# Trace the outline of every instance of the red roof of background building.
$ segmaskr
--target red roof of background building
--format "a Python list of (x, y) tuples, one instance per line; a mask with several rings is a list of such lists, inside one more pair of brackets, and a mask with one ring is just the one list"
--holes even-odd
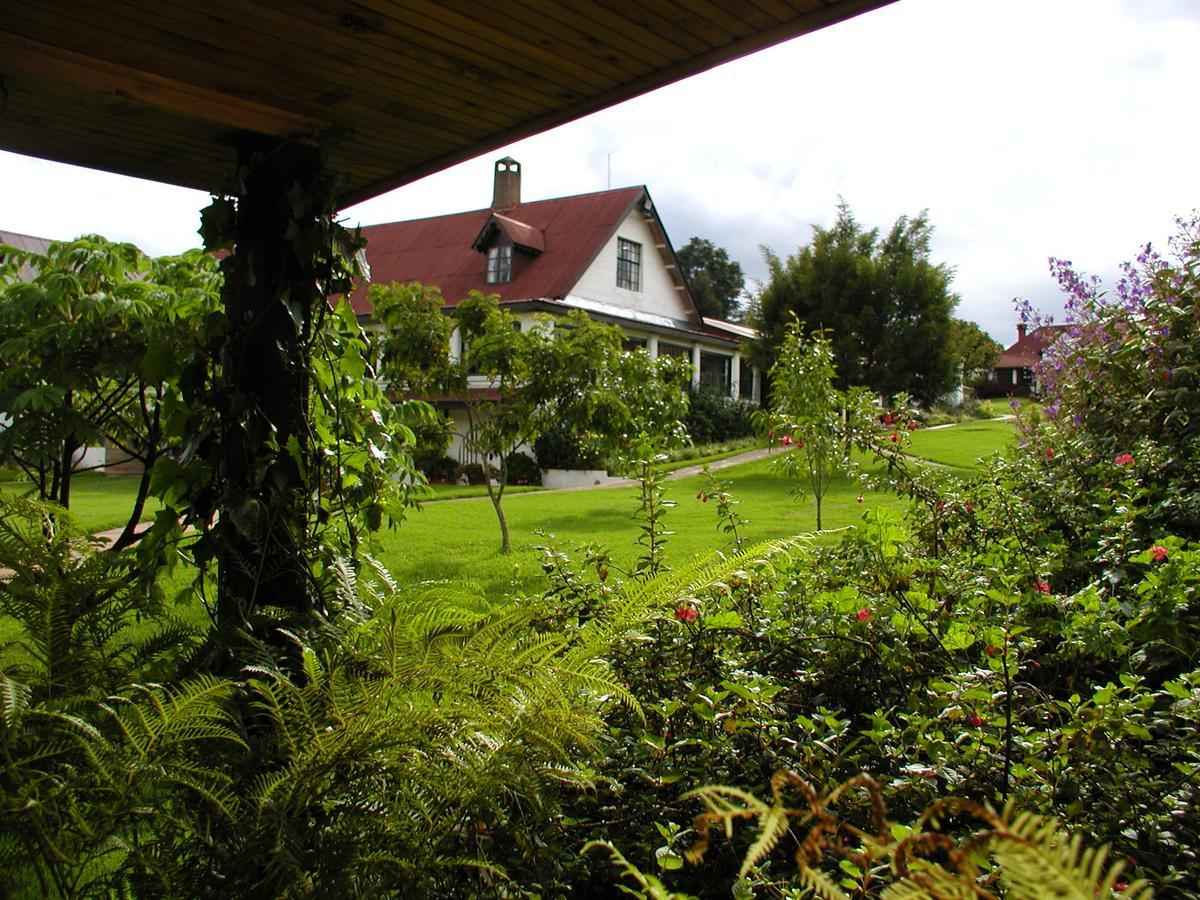
[[(417, 282), (439, 287), (447, 305), (453, 306), (473, 289), (500, 295), (501, 302), (535, 299), (564, 299), (630, 211), (647, 195), (644, 187), (634, 187), (524, 203), (498, 210), (484, 209), (444, 216), (362, 227), (372, 284)], [(513, 226), (525, 226), (526, 239), (532, 242), (531, 231), (539, 232), (545, 251), (535, 256), (515, 249), (512, 280), (501, 284), (486, 284), (486, 255), (471, 246), (495, 212), (501, 214)], [(357, 314), (371, 313), (364, 286), (354, 291), (350, 299)]]
[(1043, 351), (1069, 326), (1063, 325), (1045, 325), (1037, 328), (1019, 337), (1018, 341), (1003, 351), (993, 368), (1029, 368), (1041, 360)]

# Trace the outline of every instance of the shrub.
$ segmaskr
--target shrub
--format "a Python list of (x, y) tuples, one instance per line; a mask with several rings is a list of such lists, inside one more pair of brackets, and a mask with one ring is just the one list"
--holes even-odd
[(413, 451), (414, 465), (429, 478), (446, 478), (444, 463), (453, 439), (453, 424), (449, 418), (441, 414), (430, 417), (427, 421), (415, 423), (413, 429), (415, 440), (415, 447)]
[(689, 388), (689, 409), (684, 423), (693, 444), (708, 444), (750, 436), (756, 432), (750, 414), (756, 407), (747, 401), (737, 400), (708, 389)]
[(588, 445), (568, 427), (560, 425), (545, 432), (535, 440), (534, 448), (539, 466), (543, 469), (595, 469), (603, 467), (603, 460), (599, 451)]
[(522, 452), (517, 452), (510, 455), (507, 460), (507, 471), (508, 485), (541, 485), (541, 470), (535, 460), (527, 454)]
[[(485, 484), (484, 477), (484, 468), (483, 464), (477, 463), (466, 463), (458, 466), (457, 473), (458, 481), (465, 477), (468, 484), (477, 486)], [(499, 475), (499, 470), (493, 466), (488, 466), (489, 477), (494, 479)]]
[(444, 455), (440, 457), (428, 459), (421, 465), (420, 469), (430, 482), (447, 482), (456, 479), (459, 473), (459, 463), (450, 456)]

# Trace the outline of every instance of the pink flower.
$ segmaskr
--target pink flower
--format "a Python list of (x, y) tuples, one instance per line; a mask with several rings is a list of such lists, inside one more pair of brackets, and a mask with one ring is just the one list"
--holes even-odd
[(1049, 584), (1043, 580), (1036, 580), (1033, 586), (1035, 591), (1046, 594), (1050, 594), (1051, 590)]
[(868, 622), (871, 616), (871, 612), (869, 608), (862, 608), (857, 612), (856, 616), (858, 623), (863, 623)]
[(1149, 548), (1149, 551), (1153, 556), (1155, 562), (1162, 562), (1168, 558), (1169, 554), (1169, 549), (1160, 545), (1155, 545)]
[(780, 443), (784, 446), (791, 446), (793, 443), (793, 438), (789, 435), (785, 435), (780, 439)]
[(1115, 456), (1113, 462), (1118, 465), (1128, 465), (1134, 463), (1134, 458), (1131, 454), (1125, 453)]
[(681, 606), (676, 608), (674, 615), (676, 620), (686, 623), (692, 623), (698, 618), (698, 614), (695, 609), (687, 606)]

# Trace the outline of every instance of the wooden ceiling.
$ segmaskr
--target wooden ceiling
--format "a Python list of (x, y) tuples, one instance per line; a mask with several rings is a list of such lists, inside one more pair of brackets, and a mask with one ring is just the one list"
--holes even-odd
[(889, 3), (894, 0), (561, 0), (557, 2), (382, 0), (122, 0), (0, 0), (0, 149), (215, 192), (227, 189), (238, 134), (247, 131), (306, 140), (335, 139), (330, 163), (347, 175), (343, 203), (357, 202), (489, 150), (781, 41)]

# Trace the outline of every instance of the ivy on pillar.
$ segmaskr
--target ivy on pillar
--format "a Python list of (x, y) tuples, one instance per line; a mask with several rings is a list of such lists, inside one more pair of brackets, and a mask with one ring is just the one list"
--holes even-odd
[(280, 627), (311, 624), (320, 611), (311, 573), (313, 550), (308, 539), (313, 490), (309, 480), (310, 351), (315, 311), (332, 290), (348, 286), (349, 273), (335, 232), (346, 233), (334, 222), (335, 194), (317, 147), (250, 135), (240, 142), (238, 153), (238, 189), (233, 196), (217, 199), (204, 213), (201, 231), (207, 248), (233, 250), (223, 261), (225, 324), (214, 404), (218, 411), (218, 445), (210, 450), (217, 519), (203, 538), (202, 557), (215, 558), (217, 566), (217, 650), (232, 665), (241, 654), (236, 647), (247, 642), (281, 642)]

